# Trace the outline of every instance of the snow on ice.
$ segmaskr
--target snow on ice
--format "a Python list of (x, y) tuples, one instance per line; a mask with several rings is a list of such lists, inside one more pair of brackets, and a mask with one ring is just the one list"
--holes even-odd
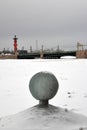
[[(77, 127), (75, 124), (76, 127), (71, 127), (74, 121), (73, 116), (75, 118), (75, 113), (78, 113), (77, 115), (77, 119), (83, 123), (81, 124), (85, 124), (83, 122), (87, 122), (87, 118), (85, 117), (84, 116), (87, 116), (87, 68), (87, 60), (85, 59), (63, 59), (53, 60), (37, 59), (33, 60), (0, 60), (0, 118), (0, 122), (6, 122), (7, 118), (8, 117), (1, 118), (4, 116), (11, 115), (17, 113), (19, 113), (13, 116), (9, 116), (10, 119), (11, 117), (11, 121), (16, 119), (17, 121), (17, 118), (23, 121), (22, 119), (26, 114), (28, 110), (31, 114), (31, 108), (39, 103), (38, 102), (38, 101), (33, 98), (30, 93), (28, 87), (30, 79), (34, 74), (40, 71), (47, 71), (51, 72), (55, 75), (58, 80), (59, 84), (59, 90), (56, 96), (51, 100), (50, 99), (50, 104), (51, 104), (57, 107), (60, 111), (59, 114), (62, 111), (61, 118), (58, 118), (58, 114), (55, 114), (54, 118), (52, 116), (52, 121), (56, 117), (58, 122), (59, 119), (59, 124), (61, 124), (60, 122), (63, 118), (64, 116), (64, 120), (63, 119), (62, 124), (60, 127), (57, 122), (53, 124), (55, 124), (55, 126), (54, 130), (57, 128), (55, 127), (62, 129), (60, 130), (63, 130), (68, 123), (69, 122), (64, 121), (66, 119), (71, 119), (71, 118), (65, 116), (66, 111), (68, 108), (68, 113), (70, 113), (72, 117), (72, 122), (70, 126), (70, 127), (66, 127), (68, 129), (79, 130), (77, 129), (82, 127), (77, 123)], [(51, 115), (51, 112), (49, 117), (45, 120), (46, 117), (42, 118), (43, 123), (44, 122), (48, 119), (47, 123), (51, 122), (49, 120)], [(43, 127), (43, 129), (49, 129), (51, 125), (51, 124), (46, 127)], [(23, 116), (21, 117), (20, 113), (17, 112), (23, 111), (25, 112), (22, 112)], [(34, 114), (34, 116), (30, 118), (35, 118), (36, 121), (37, 119)], [(84, 130), (86, 130), (87, 124), (84, 126)], [(4, 127), (4, 123), (2, 123), (2, 127), (0, 128)], [(26, 120), (25, 118), (26, 123), (24, 124), (28, 125)], [(83, 116), (79, 115), (78, 114), (82, 114)], [(64, 127), (61, 128), (61, 126), (64, 126)], [(73, 114), (75, 111), (74, 116)], [(18, 122), (13, 123), (14, 124)]]

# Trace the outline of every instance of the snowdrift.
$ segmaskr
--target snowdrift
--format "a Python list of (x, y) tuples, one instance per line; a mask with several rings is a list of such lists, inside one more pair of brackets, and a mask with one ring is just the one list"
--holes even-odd
[(35, 130), (39, 129), (41, 130), (45, 129), (56, 130), (74, 130), (78, 129), (79, 130), (79, 128), (86, 128), (87, 124), (87, 117), (77, 114), (67, 110), (68, 109), (64, 109), (50, 105), (45, 107), (42, 107), (38, 105), (36, 106), (35, 106), (31, 108), (14, 115), (5, 117), (0, 119), (0, 130), (4, 128), (4, 129), (8, 130), (12, 129), (13, 130), (19, 129), (24, 130), (28, 130), (32, 129)]

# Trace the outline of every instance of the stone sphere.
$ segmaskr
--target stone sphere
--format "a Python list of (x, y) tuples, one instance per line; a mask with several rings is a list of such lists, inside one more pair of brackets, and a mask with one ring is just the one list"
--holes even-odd
[(38, 100), (43, 101), (48, 100), (54, 97), (56, 94), (59, 87), (59, 86), (58, 82), (56, 78), (52, 73), (48, 72), (39, 72), (35, 74), (31, 79), (29, 84), (29, 88), (32, 95), (32, 96)]

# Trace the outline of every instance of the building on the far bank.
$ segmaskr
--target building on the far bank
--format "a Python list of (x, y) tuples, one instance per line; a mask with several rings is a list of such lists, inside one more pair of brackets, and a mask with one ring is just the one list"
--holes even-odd
[(77, 50), (76, 53), (76, 58), (87, 58), (87, 50)]
[(87, 45), (80, 44), (78, 41), (77, 45), (76, 58), (87, 58), (87, 49), (83, 49), (85, 48), (83, 47)]
[(0, 54), (0, 59), (17, 59), (17, 55), (11, 54)]

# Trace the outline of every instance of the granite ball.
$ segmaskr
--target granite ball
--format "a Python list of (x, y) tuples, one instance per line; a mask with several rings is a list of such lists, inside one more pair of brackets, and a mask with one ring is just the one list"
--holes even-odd
[(54, 97), (56, 94), (58, 90), (59, 86), (59, 84), (56, 78), (52, 73), (48, 72), (39, 72), (35, 74), (31, 79), (29, 84), (29, 88), (31, 93), (33, 97), (37, 99), (37, 100), (44, 101), (48, 100)]

